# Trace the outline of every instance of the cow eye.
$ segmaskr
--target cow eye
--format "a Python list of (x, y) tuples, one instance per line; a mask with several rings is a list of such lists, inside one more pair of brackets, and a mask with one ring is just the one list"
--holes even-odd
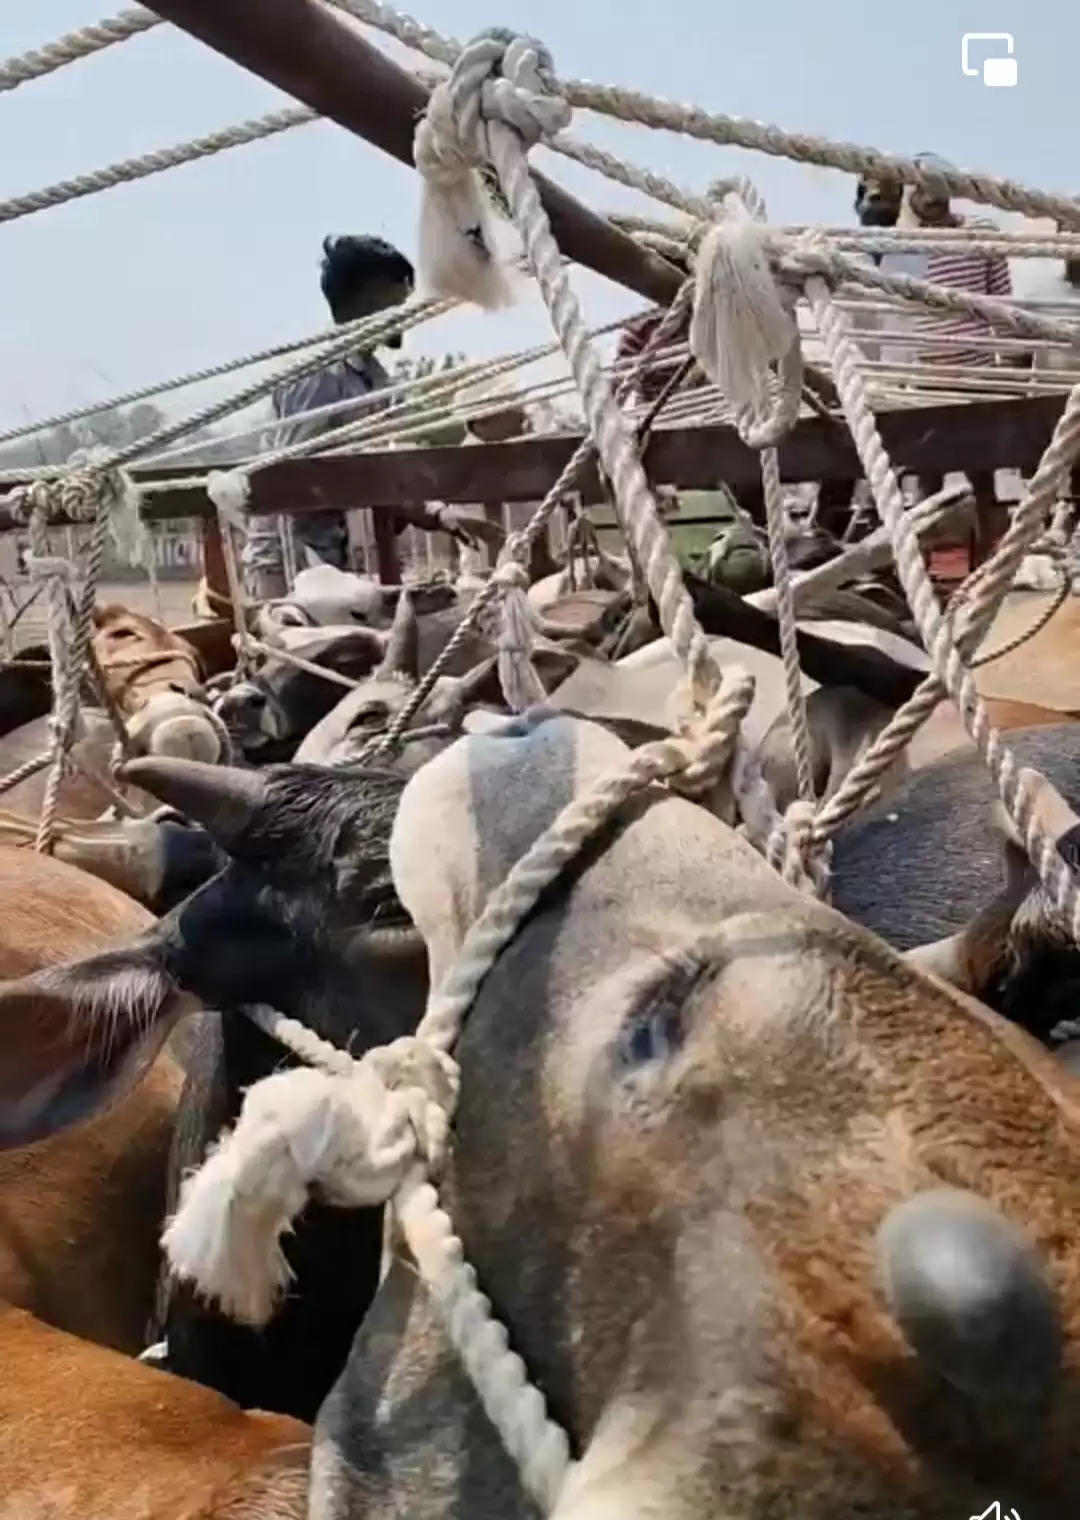
[(662, 997), (634, 1013), (624, 1027), (619, 1040), (618, 1058), (621, 1065), (629, 1069), (635, 1069), (648, 1064), (667, 1060), (679, 1049), (683, 1041), (682, 1000), (677, 1003)]
[(385, 725), (388, 717), (388, 711), (385, 705), (380, 704), (363, 709), (349, 722), (349, 731), (360, 729), (371, 729)]

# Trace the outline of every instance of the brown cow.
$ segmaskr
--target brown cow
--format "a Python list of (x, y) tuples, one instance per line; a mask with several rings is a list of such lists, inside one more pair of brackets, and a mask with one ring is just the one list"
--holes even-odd
[[(83, 1125), (19, 1150), (0, 1150), (0, 1298), (76, 1335), (134, 1353), (142, 1348), (152, 1311), (159, 1267), (158, 1235), (164, 1210), (167, 1161), (183, 1073), (169, 1054), (161, 1053), (141, 1082), (112, 1108)], [(0, 846), (0, 997), (9, 982), (141, 934), (155, 922), (151, 914), (109, 884), (46, 855)], [(0, 1097), (7, 1096), (11, 1081), (19, 1079), (24, 1040), (17, 1009), (0, 1009)]]
[(94, 609), (94, 648), (106, 679), (110, 694), (126, 717), (141, 709), (153, 697), (166, 690), (192, 697), (200, 696), (203, 672), (199, 654), (189, 642), (154, 619), (117, 604), (108, 604)]
[(0, 1387), (0, 1520), (244, 1520), (304, 1520), (311, 1431), (288, 1416), (243, 1411), (218, 1394), (52, 1328), (19, 1310), (0, 1305), (0, 1359), (6, 1371)]
[[(211, 719), (202, 698), (202, 670), (198, 653), (188, 642), (153, 619), (114, 603), (95, 609), (93, 646), (111, 695), (126, 720), (135, 753), (171, 754), (214, 762), (224, 758), (220, 726)], [(58, 803), (60, 815), (70, 819), (96, 818), (113, 803), (112, 794), (95, 776), (107, 782), (115, 738), (111, 722), (103, 712), (87, 706), (83, 714), (83, 733), (73, 748), (77, 766), (61, 783)], [(0, 738), (0, 776), (48, 750), (50, 737), (49, 717), (39, 717)], [(2, 795), (4, 808), (35, 820), (40, 813), (49, 771), (42, 769)], [(143, 794), (134, 793), (128, 799), (140, 811), (148, 811), (155, 804)]]

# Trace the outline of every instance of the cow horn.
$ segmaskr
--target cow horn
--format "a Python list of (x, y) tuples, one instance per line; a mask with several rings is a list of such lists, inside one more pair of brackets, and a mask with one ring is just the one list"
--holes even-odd
[(120, 773), (124, 780), (148, 792), (202, 826), (221, 847), (227, 850), (257, 816), (264, 803), (267, 791), (265, 778), (258, 772), (173, 757), (154, 756), (135, 758), (123, 766)]
[(963, 933), (957, 933), (927, 944), (911, 948), (903, 953), (904, 960), (915, 969), (932, 974), (961, 991), (975, 993), (975, 988), (971, 968), (965, 953), (965, 937)]
[(413, 680), (417, 679), (419, 663), (419, 625), (411, 595), (403, 590), (399, 597), (384, 653), (376, 674), (380, 676), (404, 675)]
[(891, 1209), (879, 1228), (876, 1243), (879, 1275), (889, 1308), (911, 1349), (946, 1381), (975, 1398), (1008, 1402), (1043, 1396), (1061, 1370), (1062, 1334), (1057, 1302), (1040, 1259), (1020, 1230), (980, 1196), (964, 1190), (942, 1187), (923, 1191)]

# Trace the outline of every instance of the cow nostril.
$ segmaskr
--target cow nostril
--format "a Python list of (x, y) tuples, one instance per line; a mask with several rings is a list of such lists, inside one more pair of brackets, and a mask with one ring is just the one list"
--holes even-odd
[(245, 704), (251, 708), (259, 710), (266, 706), (266, 694), (256, 688), (245, 694)]

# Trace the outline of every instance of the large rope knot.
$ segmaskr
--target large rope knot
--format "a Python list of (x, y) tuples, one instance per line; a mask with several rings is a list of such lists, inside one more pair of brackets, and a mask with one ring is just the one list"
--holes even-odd
[(753, 701), (755, 685), (754, 677), (740, 666), (724, 667), (719, 688), (707, 701), (703, 711), (689, 713), (679, 722), (678, 737), (658, 742), (654, 749), (669, 756), (664, 778), (672, 790), (700, 802), (726, 821), (734, 822), (737, 810), (732, 781), (732, 765), (743, 721)]
[(798, 291), (790, 282), (777, 280), (770, 262), (769, 230), (763, 221), (750, 213), (743, 199), (726, 189), (718, 219), (704, 235), (696, 258), (693, 309), (689, 336), (691, 350), (703, 369), (731, 403), (740, 435), (749, 446), (760, 449), (775, 445), (794, 423), (800, 405), (803, 367), (801, 343), (794, 310)]
[(331, 1073), (305, 1068), (278, 1073), (249, 1088), (236, 1126), (182, 1186), (179, 1208), (164, 1232), (163, 1245), (172, 1271), (240, 1322), (259, 1326), (269, 1319), (291, 1273), (279, 1243), (315, 1188), (325, 1201), (340, 1207), (376, 1206), (390, 1198), (417, 1166), (436, 1170), (444, 1156), (459, 1086), (458, 1069), (452, 1058), (423, 1041), (409, 1037), (372, 1051), (346, 1069)]
[(492, 163), (499, 169), (500, 149), (497, 127), (511, 130), (522, 152), (566, 128), (572, 115), (569, 105), (557, 89), (551, 56), (537, 40), (494, 28), (479, 35), (462, 50), (448, 79), (435, 87), (414, 138), (414, 161), (424, 183), (419, 244), (419, 263), (423, 284), (433, 294), (453, 297), (492, 309), (509, 303), (510, 291), (493, 245), (488, 204), (476, 170)]
[(831, 841), (818, 841), (815, 836), (816, 806), (812, 800), (799, 798), (791, 803), (782, 817), (778, 815), (766, 844), (765, 852), (768, 863), (781, 874), (784, 880), (798, 889), (823, 899), (827, 898), (831, 876)]

